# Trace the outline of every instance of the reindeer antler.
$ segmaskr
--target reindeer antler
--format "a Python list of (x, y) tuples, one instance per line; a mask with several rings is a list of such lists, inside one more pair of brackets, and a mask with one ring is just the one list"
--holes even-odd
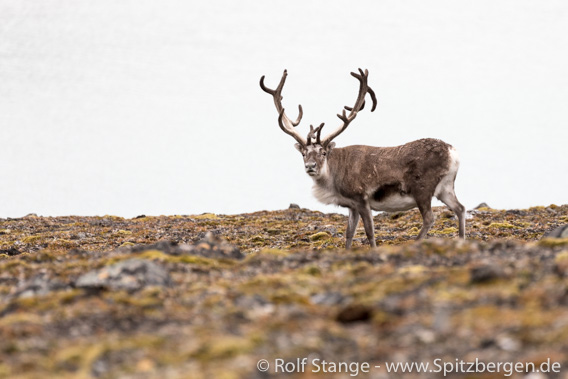
[[(336, 115), (343, 121), (342, 125), (332, 132), (321, 141), (322, 146), (326, 146), (336, 137), (344, 131), (356, 116), (358, 112), (364, 108), (366, 94), (369, 93), (373, 103), (371, 111), (375, 110), (377, 103), (376, 97), (374, 91), (369, 87), (367, 82), (368, 76), (368, 70), (363, 71), (363, 70), (359, 68), (359, 73), (352, 72), (351, 75), (359, 80), (360, 86), (358, 96), (353, 107), (345, 106), (341, 114)], [(346, 110), (350, 111), (349, 115), (346, 114)]]
[(316, 144), (321, 144), (321, 140), (320, 139), (321, 135), (321, 131), (325, 123), (321, 123), (318, 127), (314, 129), (312, 124), (311, 126), (310, 124), (310, 132), (308, 133), (307, 140), (307, 145), (309, 145), (312, 143), (312, 139), (316, 137)]
[(281, 102), (283, 98), (281, 94), (287, 75), (287, 70), (284, 70), (281, 80), (277, 88), (273, 90), (265, 86), (264, 81), (265, 76), (262, 76), (260, 80), (260, 86), (262, 90), (273, 96), (274, 103), (279, 114), (279, 118), (278, 119), (280, 128), (287, 134), (293, 137), (299, 143), (303, 146), (307, 146), (309, 143), (309, 139), (307, 140), (303, 137), (294, 129), (301, 121), (303, 114), (302, 106), (299, 104), (299, 115), (295, 122), (291, 121), (286, 115)]

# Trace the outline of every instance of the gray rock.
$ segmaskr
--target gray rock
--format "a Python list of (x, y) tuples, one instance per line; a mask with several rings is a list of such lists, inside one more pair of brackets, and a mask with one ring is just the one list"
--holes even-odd
[(474, 208), (474, 209), (485, 208), (483, 207), (487, 208), (490, 208), (488, 204), (484, 202), (481, 203)]
[(119, 290), (136, 291), (150, 285), (161, 286), (169, 286), (171, 283), (171, 279), (167, 270), (152, 261), (139, 259), (136, 258), (123, 261), (101, 269), (89, 272), (81, 276), (76, 280), (75, 285), (78, 288), (91, 289), (102, 289)]
[(300, 206), (298, 204), (292, 203), (289, 205), (289, 209), (300, 209)]
[(310, 300), (313, 304), (322, 305), (336, 305), (344, 303), (349, 299), (345, 296), (339, 292), (326, 292), (324, 293), (319, 293), (311, 296)]
[(182, 244), (172, 253), (175, 255), (179, 255), (186, 254), (197, 255), (205, 257), (218, 259), (220, 258), (239, 259), (244, 259), (245, 255), (235, 246), (229, 243), (217, 235), (211, 232), (207, 232), (205, 238), (193, 245)]
[(219, 236), (220, 231), (208, 231), (200, 241), (192, 245), (188, 244), (177, 244), (176, 242), (168, 241), (161, 241), (155, 244), (149, 245), (139, 245), (132, 248), (132, 252), (142, 252), (148, 250), (160, 250), (167, 254), (176, 256), (185, 255), (197, 255), (205, 257), (217, 259), (221, 258), (238, 259), (243, 259), (245, 256), (237, 247), (229, 243)]
[(568, 238), (568, 224), (564, 224), (544, 234), (543, 238)]
[(17, 288), (15, 292), (12, 296), (22, 298), (36, 296), (42, 296), (56, 290), (60, 290), (68, 287), (67, 285), (56, 280), (50, 279), (50, 275), (46, 272), (40, 272), (40, 273), (29, 279), (21, 283)]

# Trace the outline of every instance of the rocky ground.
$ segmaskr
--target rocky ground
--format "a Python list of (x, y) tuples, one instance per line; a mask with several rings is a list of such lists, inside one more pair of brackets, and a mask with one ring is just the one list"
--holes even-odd
[[(0, 377), (43, 378), (174, 378), (353, 377), (365, 362), (371, 366), (368, 374), (359, 371), (358, 377), (442, 377), (441, 373), (388, 375), (385, 362), (472, 362), (560, 363), (560, 374), (514, 374), (510, 377), (568, 378), (568, 238), (542, 238), (545, 233), (568, 222), (568, 205), (497, 211), (486, 207), (469, 212), (467, 241), (456, 240), (456, 219), (444, 208), (436, 208), (437, 221), (426, 241), (413, 242), (422, 223), (416, 211), (376, 216), (378, 248), (368, 249), (360, 226), (351, 252), (344, 250), (345, 216), (298, 209), (247, 214), (120, 218), (116, 217), (39, 217), (32, 215), (18, 219), (0, 219)], [(453, 372), (454, 377), (503, 377), (505, 373), (465, 374)], [(277, 362), (289, 363), (286, 367), (294, 374), (275, 373)], [(320, 374), (313, 373), (315, 365), (300, 366), (302, 357), (319, 364)], [(270, 366), (267, 372), (257, 370), (258, 361), (265, 358)]]

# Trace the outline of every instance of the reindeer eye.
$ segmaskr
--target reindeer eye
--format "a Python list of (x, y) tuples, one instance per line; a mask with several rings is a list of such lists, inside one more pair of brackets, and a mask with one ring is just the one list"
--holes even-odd
[(327, 153), (325, 151), (321, 153), (323, 154), (321, 155), (326, 156)]

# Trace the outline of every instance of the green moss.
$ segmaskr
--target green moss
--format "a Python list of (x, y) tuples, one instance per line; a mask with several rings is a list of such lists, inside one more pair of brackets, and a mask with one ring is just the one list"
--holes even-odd
[(256, 235), (252, 237), (247, 241), (256, 245), (263, 245), (266, 243), (266, 239), (262, 236), (260, 235)]
[(320, 276), (322, 273), (320, 268), (316, 265), (309, 265), (305, 267), (304, 267), (302, 271), (306, 274), (308, 275), (315, 276)]
[(265, 229), (265, 232), (270, 235), (278, 235), (283, 233), (284, 231), (281, 229), (277, 229), (267, 228), (269, 229)]

